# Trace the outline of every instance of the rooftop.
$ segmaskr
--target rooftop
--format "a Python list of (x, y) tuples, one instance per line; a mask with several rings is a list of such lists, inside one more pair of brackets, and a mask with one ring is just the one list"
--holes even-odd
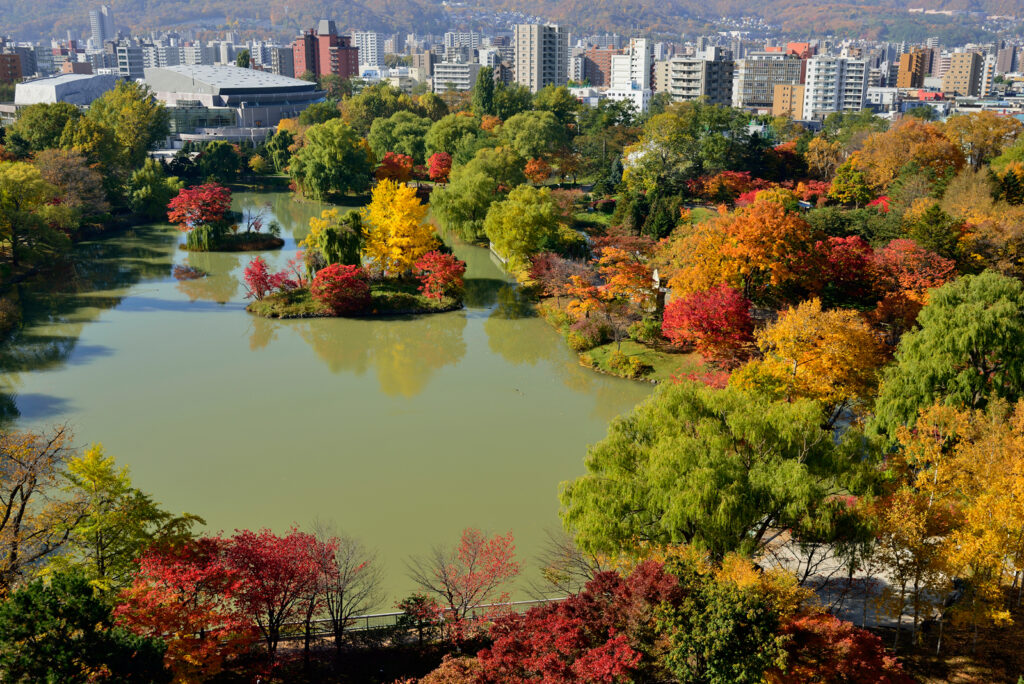
[(153, 67), (145, 69), (145, 80), (155, 91), (205, 92), (216, 94), (243, 91), (276, 90), (316, 90), (316, 84), (311, 82), (253, 69), (246, 69), (235, 66), (213, 65), (179, 65), (163, 67)]

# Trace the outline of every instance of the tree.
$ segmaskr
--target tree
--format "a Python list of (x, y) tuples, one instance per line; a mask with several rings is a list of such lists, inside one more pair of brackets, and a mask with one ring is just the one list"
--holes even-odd
[(432, 127), (433, 123), (429, 118), (421, 117), (408, 111), (399, 111), (388, 118), (375, 120), (371, 126), (367, 141), (370, 148), (378, 159), (384, 158), (386, 152), (394, 152), (411, 157), (416, 164), (423, 164), (426, 158), (425, 149), (425, 137)]
[(370, 285), (366, 271), (359, 266), (341, 264), (335, 263), (318, 270), (310, 288), (310, 293), (314, 300), (337, 315), (358, 313), (368, 310), (371, 299)]
[(0, 665), (5, 681), (22, 683), (37, 682), (55, 682), (78, 684), (95, 681), (98, 673), (104, 673), (105, 678), (127, 684), (146, 684), (169, 681), (170, 675), (163, 667), (164, 644), (158, 639), (139, 637), (113, 623), (110, 606), (96, 596), (87, 578), (73, 573), (57, 573), (47, 582), (36, 580), (16, 592), (0, 605)]
[(224, 140), (216, 140), (207, 144), (200, 154), (197, 160), (202, 178), (208, 182), (224, 184), (232, 182), (237, 179), (240, 163), (240, 159), (235, 146)]
[(305, 196), (315, 199), (324, 199), (332, 195), (364, 191), (369, 188), (372, 172), (372, 154), (364, 142), (359, 139), (355, 131), (341, 119), (332, 120), (312, 126), (305, 133), (305, 144), (291, 158), (288, 171)]
[(363, 252), (372, 262), (374, 267), (383, 273), (394, 277), (411, 270), (417, 260), (436, 246), (438, 241), (432, 226), (423, 222), (428, 208), (417, 198), (415, 189), (389, 180), (382, 180), (373, 191), (370, 204), (364, 209), (364, 237)]
[(85, 157), (77, 152), (53, 149), (47, 149), (35, 154), (34, 164), (39, 170), (42, 179), (56, 188), (59, 194), (57, 202), (72, 213), (71, 224), (78, 227), (84, 220), (97, 219), (108, 211), (110, 207), (106, 199), (102, 176), (96, 169), (91, 167)]
[(541, 89), (534, 97), (534, 106), (539, 110), (551, 112), (563, 126), (569, 126), (576, 123), (575, 118), (577, 112), (580, 108), (580, 102), (572, 95), (567, 87), (550, 84)]
[(131, 210), (150, 220), (157, 220), (166, 217), (167, 207), (171, 199), (180, 192), (184, 185), (176, 176), (167, 176), (161, 164), (153, 159), (147, 159), (143, 166), (132, 174), (127, 189), (128, 203)]
[(64, 102), (58, 103), (38, 103), (19, 109), (17, 120), (6, 129), (7, 144), (9, 148), (16, 139), (22, 141), (25, 147), (23, 156), (46, 149), (59, 148), (62, 136), (68, 126), (73, 127), (82, 114), (75, 105)]
[(671, 300), (665, 308), (662, 329), (664, 336), (677, 346), (693, 345), (706, 360), (727, 368), (739, 365), (748, 355), (753, 342), (753, 321), (750, 315), (750, 302), (741, 293), (725, 284), (721, 284), (707, 291), (693, 293)]
[(877, 375), (884, 359), (879, 342), (871, 329), (856, 311), (845, 309), (822, 310), (820, 299), (812, 299), (782, 313), (776, 322), (757, 332), (757, 344), (763, 355), (762, 359), (753, 361), (733, 375), (732, 382), (751, 390), (767, 392), (772, 398), (791, 401), (800, 397), (821, 403), (828, 416), (827, 424), (832, 425), (851, 404), (871, 400), (877, 386)]
[(524, 169), (524, 174), (533, 184), (538, 185), (542, 184), (547, 181), (551, 174), (551, 166), (541, 158), (535, 158), (527, 161), (526, 165)]
[(426, 117), (435, 122), (449, 114), (449, 110), (447, 105), (443, 99), (433, 92), (423, 93), (418, 99), (417, 103), (424, 113)]
[(111, 129), (120, 149), (124, 151), (124, 165), (128, 170), (140, 167), (144, 161), (148, 150), (167, 137), (169, 130), (169, 116), (167, 110), (153, 95), (148, 86), (134, 81), (120, 80), (115, 87), (92, 102), (85, 116), (90, 119)]
[(471, 147), (480, 133), (480, 124), (478, 118), (457, 114), (448, 114), (432, 124), (425, 136), (425, 152), (431, 155), (437, 153), (445, 153), (453, 157), (462, 150)]
[(412, 177), (414, 165), (413, 158), (407, 155), (391, 152), (387, 152), (384, 156), (375, 174), (378, 179), (388, 179), (400, 183), (407, 183)]
[(291, 155), (291, 148), (295, 141), (293, 134), (289, 131), (280, 127), (270, 139), (267, 143), (266, 148), (267, 154), (271, 164), (276, 172), (281, 173), (286, 172)]
[(911, 222), (908, 232), (909, 237), (923, 248), (948, 259), (953, 258), (960, 252), (960, 242), (964, 232), (964, 226), (962, 222), (950, 216), (937, 205), (932, 205), (921, 215)]
[(84, 503), (81, 498), (61, 497), (65, 469), (74, 452), (71, 446), (71, 434), (65, 426), (59, 426), (47, 433), (3, 431), (0, 435), (0, 457), (4, 465), (0, 479), (0, 588), (0, 594), (7, 595), (14, 585), (61, 549), (67, 541), (72, 528), (83, 515)]
[(236, 66), (240, 68), (244, 68), (246, 69), (250, 68), (250, 52), (246, 49), (242, 49), (244, 50), (239, 51), (236, 57)]
[(496, 84), (494, 94), (494, 109), (493, 114), (502, 120), (506, 120), (519, 113), (530, 109), (532, 102), (532, 93), (528, 87), (518, 84), (506, 84), (501, 81)]
[(296, 280), (290, 277), (293, 273), (287, 269), (275, 273), (269, 270), (266, 260), (262, 257), (255, 257), (247, 265), (244, 271), (243, 278), (247, 293), (245, 298), (253, 298), (259, 301), (263, 300), (267, 295), (275, 291), (286, 291), (298, 288), (299, 284)]
[(873, 199), (874, 194), (868, 184), (864, 173), (853, 165), (851, 160), (839, 166), (828, 193), (828, 197), (839, 203), (847, 205), (853, 205), (858, 208)]
[(484, 231), (493, 248), (515, 268), (525, 267), (529, 256), (539, 251), (545, 239), (557, 230), (557, 208), (549, 189), (520, 185), (511, 191), (506, 199), (493, 203), (488, 210), (484, 226)]
[(804, 156), (806, 160), (808, 167), (812, 174), (821, 179), (831, 179), (842, 160), (842, 144), (837, 141), (830, 141), (822, 137), (815, 137), (809, 142)]
[(421, 588), (440, 599), (447, 613), (446, 619), (455, 639), (460, 641), (471, 624), (471, 618), (486, 619), (492, 612), (484, 604), (508, 602), (508, 592), (501, 589), (519, 575), (519, 564), (515, 560), (515, 546), (511, 533), (489, 537), (478, 529), (467, 528), (462, 532), (459, 544), (454, 548), (436, 547), (426, 557), (410, 559), (408, 566), (411, 579)]
[(373, 122), (379, 119), (386, 119), (401, 110), (410, 111), (418, 115), (423, 115), (421, 108), (405, 93), (385, 82), (363, 86), (359, 93), (341, 102), (342, 116), (358, 135), (365, 136), (369, 131)]
[(263, 156), (255, 153), (249, 160), (248, 167), (251, 172), (256, 175), (265, 175), (271, 170), (271, 166)]
[(224, 224), (231, 204), (231, 190), (215, 183), (208, 183), (203, 185), (180, 189), (179, 193), (167, 204), (167, 213), (168, 221), (177, 225), (181, 231), (188, 231), (203, 225), (215, 226)]
[(114, 616), (119, 625), (144, 638), (162, 638), (167, 647), (163, 663), (173, 674), (175, 684), (207, 680), (222, 672), (230, 659), (245, 652), (256, 636), (251, 621), (241, 614), (234, 603), (239, 578), (224, 565), (224, 540), (218, 537), (205, 537), (182, 544), (152, 546), (139, 560), (139, 570), (132, 585), (120, 593)]
[(914, 163), (937, 179), (951, 177), (964, 165), (964, 157), (960, 148), (944, 136), (940, 127), (914, 118), (906, 118), (887, 131), (873, 134), (865, 140), (864, 145), (850, 160), (855, 170), (863, 172), (866, 183), (877, 193), (883, 193), (907, 164)]
[(930, 292), (928, 302), (919, 315), (920, 328), (904, 335), (897, 349), (894, 364), (884, 373), (871, 424), (875, 430), (893, 438), (899, 425), (913, 425), (920, 410), (937, 402), (981, 410), (994, 398), (1015, 402), (1021, 397), (1020, 389), (1024, 380), (1024, 348), (1016, 342), (1024, 332), (1024, 288), (1019, 281), (988, 271), (976, 276), (963, 276)]
[(123, 181), (127, 174), (134, 169), (130, 167), (126, 158), (127, 150), (121, 148), (114, 131), (109, 125), (86, 117), (79, 117), (68, 123), (60, 137), (60, 148), (81, 154), (105, 176), (109, 196), (114, 199), (119, 191), (117, 184)]
[(473, 91), (472, 102), (472, 108), (475, 115), (479, 117), (494, 114), (494, 94), (495, 88), (493, 68), (489, 67), (484, 67), (479, 70)]
[(0, 162), (0, 242), (8, 244), (11, 266), (18, 267), (20, 258), (54, 257), (63, 254), (69, 246), (66, 235), (56, 228), (70, 221), (70, 214), (55, 202), (58, 196), (58, 190), (43, 179), (39, 170), (31, 164), (20, 162)]
[(341, 117), (342, 115), (336, 103), (330, 100), (314, 103), (305, 108), (298, 116), (298, 124), (301, 126), (310, 126), (323, 123), (327, 121)]
[(909, 684), (914, 680), (905, 674), (897, 659), (887, 654), (880, 638), (868, 631), (826, 613), (812, 613), (799, 616), (783, 625), (780, 633), (788, 639), (786, 643), (787, 663), (784, 670), (768, 673), (768, 680), (774, 684), (801, 684), (812, 681), (833, 682), (874, 682), (878, 684)]
[(320, 217), (312, 217), (309, 222), (310, 232), (299, 245), (307, 250), (306, 256), (307, 262), (313, 264), (312, 274), (324, 266), (335, 264), (341, 264), (359, 266), (361, 263), (360, 254), (362, 247), (362, 219), (359, 211), (351, 210), (341, 215), (338, 209), (322, 210)]
[(848, 511), (834, 497), (838, 492), (857, 492), (856, 475), (866, 463), (850, 457), (856, 438), (852, 431), (838, 444), (821, 424), (820, 407), (809, 401), (779, 402), (732, 387), (717, 391), (691, 382), (661, 385), (654, 396), (611, 424), (607, 438), (590, 448), (585, 462), (588, 474), (564, 485), (560, 496), (563, 522), (585, 551), (615, 553), (648, 542), (655, 545), (692, 543), (720, 558), (730, 551), (755, 553), (781, 530), (789, 530), (794, 537), (824, 541), (839, 534)]
[(137, 560), (149, 546), (159, 543), (174, 543), (189, 539), (193, 525), (206, 523), (200, 517), (189, 514), (175, 516), (161, 509), (148, 495), (133, 487), (126, 467), (117, 470), (113, 457), (105, 456), (101, 445), (92, 445), (85, 453), (69, 460), (67, 470), (67, 490), (71, 499), (83, 502), (82, 515), (72, 527), (63, 553), (50, 562), (50, 569), (73, 568), (81, 572), (98, 590), (106, 591), (127, 586), (136, 568)]
[(312, 535), (291, 528), (285, 536), (278, 536), (266, 529), (255, 532), (247, 530), (237, 531), (234, 536), (226, 540), (225, 565), (238, 579), (236, 599), (242, 611), (256, 621), (267, 647), (271, 660), (275, 657), (283, 626), (299, 617), (303, 601), (314, 591), (321, 574), (317, 559), (323, 556), (323, 544)]
[(594, 283), (589, 278), (571, 277), (568, 293), (573, 299), (567, 307), (567, 312), (578, 320), (589, 318), (592, 314), (612, 331), (616, 344), (616, 352), (621, 351), (621, 342), (628, 327), (639, 319), (641, 313), (649, 308), (652, 302), (652, 274), (645, 258), (617, 247), (605, 246), (596, 264), (600, 282)]
[(550, 111), (530, 111), (517, 114), (504, 121), (500, 130), (500, 136), (503, 143), (525, 159), (550, 156), (563, 146), (566, 140), (566, 129)]
[(853, 305), (865, 303), (872, 291), (873, 284), (871, 270), (874, 251), (862, 237), (854, 235), (845, 237), (831, 237), (816, 242), (813, 250), (821, 265), (820, 282), (814, 289), (821, 293), (822, 300), (827, 305)]
[(414, 264), (416, 275), (421, 284), (419, 291), (429, 298), (440, 300), (445, 296), (452, 297), (460, 296), (464, 287), (463, 275), (466, 269), (466, 263), (449, 254), (445, 254), (438, 251), (431, 251), (424, 255)]
[(485, 220), (492, 202), (499, 201), (513, 188), (525, 183), (522, 158), (507, 148), (481, 149), (469, 163), (455, 168), (448, 185), (433, 192), (431, 198), (432, 208), (444, 226), (467, 242), (479, 241), (485, 234)]
[(452, 159), (449, 154), (442, 152), (436, 152), (430, 156), (428, 161), (429, 173), (429, 178), (436, 183), (447, 184), (452, 166)]
[(942, 127), (944, 135), (960, 147), (969, 164), (976, 170), (1002, 153), (1004, 149), (1012, 146), (1023, 129), (1024, 125), (1015, 118), (987, 110), (951, 116)]

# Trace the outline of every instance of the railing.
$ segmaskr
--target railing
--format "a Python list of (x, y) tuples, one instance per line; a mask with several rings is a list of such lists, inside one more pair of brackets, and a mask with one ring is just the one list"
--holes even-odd
[[(357, 632), (362, 633), (395, 629), (399, 626), (400, 619), (408, 614), (399, 610), (398, 612), (392, 612), (352, 616), (347, 620), (344, 632), (349, 633)], [(564, 601), (566, 597), (479, 605), (472, 608), (472, 617), (477, 617), (478, 611), (485, 612), (499, 608), (507, 608), (512, 612), (524, 612), (533, 606), (542, 605)], [(310, 637), (315, 638), (334, 636), (333, 622), (329, 619), (311, 620)], [(282, 626), (280, 641), (301, 639), (305, 637), (305, 623), (289, 623)], [(415, 628), (415, 622), (409, 626)]]

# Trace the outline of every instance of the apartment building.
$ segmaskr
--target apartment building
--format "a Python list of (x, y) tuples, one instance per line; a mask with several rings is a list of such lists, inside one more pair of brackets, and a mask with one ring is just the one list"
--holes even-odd
[(859, 59), (848, 59), (840, 57), (812, 57), (807, 62), (804, 94), (803, 119), (819, 119), (832, 112), (859, 111), (865, 107), (868, 71), (866, 61)]
[(565, 85), (568, 79), (568, 33), (565, 28), (557, 25), (519, 24), (514, 27), (515, 69), (515, 82), (527, 87), (533, 92), (537, 92), (548, 85)]
[(317, 77), (328, 74), (335, 74), (344, 79), (359, 76), (359, 52), (348, 36), (338, 35), (335, 22), (330, 20), (321, 20), (316, 29), (308, 29), (292, 43), (291, 74), (288, 74), (288, 64), (280, 64), (278, 73), (284, 75), (301, 75), (308, 72)]
[(899, 63), (896, 81), (896, 87), (901, 88), (914, 89), (923, 87), (927, 64), (927, 53), (923, 50), (915, 50), (915, 51), (901, 55)]
[(805, 93), (805, 86), (800, 84), (775, 84), (773, 92), (772, 116), (777, 116), (787, 117), (794, 120), (804, 120), (803, 108)]
[(963, 96), (979, 96), (981, 87), (984, 63), (984, 59), (981, 54), (974, 52), (957, 52), (949, 55), (949, 64), (942, 76), (942, 91), (947, 94), (951, 94)]
[(770, 110), (774, 95), (774, 86), (778, 84), (799, 84), (803, 82), (803, 78), (805, 61), (796, 55), (774, 52), (752, 52), (742, 59), (736, 61), (732, 98), (732, 106), (739, 108)]
[(358, 49), (358, 62), (360, 66), (380, 67), (384, 67), (384, 35), (380, 33), (369, 31), (354, 31), (351, 38), (352, 44)]
[(438, 62), (434, 67), (432, 82), (434, 92), (461, 91), (471, 91), (476, 82), (479, 72), (482, 67), (479, 63), (455, 62)]
[(734, 67), (733, 60), (724, 58), (721, 49), (711, 48), (704, 56), (692, 57), (677, 57), (667, 61), (667, 91), (674, 101), (689, 101), (705, 98), (711, 104), (728, 106), (732, 98)]

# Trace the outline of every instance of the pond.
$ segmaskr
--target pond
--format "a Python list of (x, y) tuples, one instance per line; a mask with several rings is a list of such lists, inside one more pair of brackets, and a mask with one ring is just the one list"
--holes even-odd
[[(455, 252), (468, 263), (466, 309), (418, 318), (269, 320), (249, 316), (240, 277), (252, 254), (190, 254), (176, 249), (183, 236), (170, 226), (142, 226), (118, 236), (80, 245), (71, 285), (34, 284), (19, 287), (27, 324), (0, 351), (0, 384), (9, 420), (18, 428), (68, 422), (80, 446), (98, 442), (132, 472), (133, 482), (173, 512), (191, 511), (206, 518), (209, 530), (306, 527), (319, 518), (377, 550), (386, 570), (387, 609), (414, 588), (406, 575), (405, 558), (456, 540), (466, 525), (514, 535), (526, 579), (537, 576), (535, 557), (550, 530), (558, 528), (558, 483), (582, 474), (586, 446), (604, 436), (608, 421), (650, 394), (650, 385), (607, 377), (581, 367), (555, 331), (533, 314), (486, 249), (458, 245)], [(280, 193), (235, 193), (236, 209), (264, 207), (283, 226), (284, 250), (264, 255), (274, 269), (282, 268), (308, 230), (308, 219), (324, 208)], [(177, 281), (172, 269), (188, 265), (209, 273), (205, 278)]]

